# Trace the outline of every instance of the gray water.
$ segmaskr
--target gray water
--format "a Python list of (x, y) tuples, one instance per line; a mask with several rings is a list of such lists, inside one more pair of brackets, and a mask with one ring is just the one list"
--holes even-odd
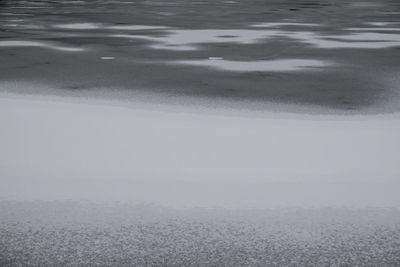
[[(296, 1), (275, 0), (265, 1), (254, 0), (242, 1), (94, 1), (13, 1), (1, 0), (0, 5), (0, 81), (13, 81), (43, 84), (56, 88), (49, 94), (98, 94), (95, 89), (118, 90), (124, 99), (130, 97), (132, 92), (151, 93), (165, 99), (171, 96), (188, 96), (199, 99), (212, 99), (233, 100), (243, 108), (268, 108), (271, 103), (296, 104), (350, 112), (390, 112), (399, 110), (400, 36), (400, 2), (392, 0), (378, 1), (374, 0), (358, 1), (342, 0), (320, 1), (316, 0)], [(23, 93), (38, 93), (22, 88)]]

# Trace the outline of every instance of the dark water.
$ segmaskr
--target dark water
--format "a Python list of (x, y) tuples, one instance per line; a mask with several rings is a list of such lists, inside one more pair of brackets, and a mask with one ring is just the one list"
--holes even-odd
[(246, 100), (248, 106), (253, 102), (267, 108), (270, 103), (292, 103), (359, 112), (384, 112), (400, 110), (400, 2), (392, 0), (379, 1), (313, 0), (294, 1), (290, 0), (235, 0), (217, 1), (213, 0), (143, 1), (3, 1), (0, 5), (0, 82), (16, 81), (51, 86), (56, 94), (78, 94), (82, 92), (95, 92), (97, 88), (112, 88), (120, 90), (127, 96), (132, 92), (155, 93), (160, 96), (186, 96), (217, 99)]

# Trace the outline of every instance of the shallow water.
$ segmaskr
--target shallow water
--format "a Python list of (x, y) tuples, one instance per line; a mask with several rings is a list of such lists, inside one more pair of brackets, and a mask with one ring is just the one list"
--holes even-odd
[[(252, 100), (263, 103), (262, 108), (267, 108), (271, 102), (310, 105), (339, 110), (352, 110), (358, 112), (386, 112), (399, 110), (400, 36), (400, 1), (348, 1), (343, 0), (321, 1), (317, 0), (297, 1), (274, 0), (268, 1), (182, 1), (3, 1), (0, 5), (0, 81), (18, 81), (49, 85), (55, 87), (54, 94), (67, 93), (72, 89), (90, 91), (95, 95), (95, 88), (120, 88), (127, 95), (136, 90), (167, 95), (236, 100), (242, 108), (250, 107)], [(273, 68), (274, 62), (319, 62), (310, 69), (308, 64)], [(234, 67), (217, 67), (224, 63)], [(222, 58), (218, 63), (214, 58)]]

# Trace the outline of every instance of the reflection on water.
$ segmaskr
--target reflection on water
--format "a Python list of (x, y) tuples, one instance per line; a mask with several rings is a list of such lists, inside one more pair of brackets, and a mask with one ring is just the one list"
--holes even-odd
[(197, 66), (201, 66), (214, 68), (223, 70), (228, 71), (243, 72), (250, 71), (282, 72), (291, 71), (312, 70), (312, 68), (327, 66), (328, 64), (322, 61), (316, 60), (285, 59), (264, 61), (252, 61), (248, 62), (242, 61), (235, 61), (210, 59), (208, 60), (194, 60), (180, 61), (176, 63)]
[(258, 42), (262, 39), (276, 35), (278, 35), (278, 31), (263, 31), (239, 29), (230, 29), (226, 30), (212, 29), (190, 30), (184, 30), (180, 29), (178, 30), (171, 30), (165, 31), (165, 35), (157, 37), (153, 36), (136, 35), (120, 34), (110, 35), (110, 37), (128, 38), (137, 39), (142, 39), (158, 43), (157, 45), (151, 45), (150, 47), (159, 49), (184, 50), (196, 50), (198, 44), (215, 43), (226, 43), (249, 44), (253, 44)]
[(61, 51), (72, 52), (77, 52), (84, 51), (84, 49), (76, 47), (70, 47), (58, 46), (50, 43), (34, 41), (0, 41), (0, 47), (39, 47), (52, 49)]
[[(376, 72), (372, 82), (369, 74), (379, 69), (389, 73), (398, 73), (400, 67), (395, 58), (399, 57), (400, 37), (399, 2), (389, 0), (379, 1), (375, 0), (353, 3), (342, 0), (328, 2), (320, 0), (308, 1), (210, 1), (181, 0), (167, 1), (104, 1), (100, 0), (70, 1), (0, 1), (0, 60), (7, 63), (0, 66), (1, 80), (10, 80), (23, 77), (30, 81), (51, 83), (63, 88), (115, 87), (190, 95), (232, 97), (236, 99), (251, 99), (301, 103), (349, 109), (360, 109), (384, 102), (396, 88), (386, 88)], [(274, 74), (252, 77), (253, 72), (265, 72)], [(250, 73), (246, 76), (237, 76), (234, 72)], [(210, 67), (215, 69), (212, 74), (208, 72)], [(288, 73), (283, 76), (275, 76), (279, 73)], [(42, 65), (43, 58), (49, 59)]]
[(169, 27), (162, 26), (158, 26), (140, 25), (120, 25), (118, 26), (112, 26), (108, 27), (108, 29), (119, 30), (147, 30), (160, 29), (164, 29)]
[(53, 25), (53, 27), (62, 29), (73, 30), (90, 30), (99, 29), (108, 30), (106, 29), (115, 30), (148, 30), (159, 29), (163, 29), (168, 28), (164, 26), (160, 26), (138, 25), (118, 25), (108, 26), (97, 23), (70, 23), (68, 24), (61, 24)]
[(366, 24), (368, 24), (374, 26), (385, 26), (396, 25), (400, 25), (400, 22), (370, 22)]
[(288, 37), (299, 40), (301, 42), (312, 45), (318, 48), (333, 49), (347, 48), (358, 49), (380, 49), (393, 47), (400, 46), (400, 34), (372, 33), (351, 33), (343, 35), (318, 35), (314, 33), (310, 32), (293, 32)]
[(371, 28), (366, 27), (362, 28), (349, 28), (346, 30), (353, 31), (368, 31), (373, 32), (390, 31), (400, 31), (400, 28)]
[(316, 27), (321, 25), (319, 24), (304, 23), (286, 22), (279, 22), (271, 23), (273, 22), (269, 22), (265, 23), (262, 23), (250, 25), (253, 27), (266, 28), (274, 27), (291, 26), (307, 26)]
[(85, 29), (83, 30), (98, 29), (102, 27), (98, 24), (92, 23), (71, 23), (69, 24), (61, 24), (53, 25), (53, 27), (58, 28), (73, 30), (80, 30)]
[(101, 59), (106, 60), (111, 60), (116, 58), (114, 57), (108, 56), (105, 56), (101, 57)]
[[(178, 50), (194, 50), (199, 49), (198, 44), (217, 43), (225, 43), (252, 44), (260, 42), (266, 42), (272, 39), (281, 38), (287, 38), (292, 39), (301, 43), (313, 45), (318, 48), (329, 48), (333, 49), (346, 48), (372, 49), (377, 48), (386, 48), (400, 46), (400, 34), (372, 33), (353, 33), (345, 35), (321, 35), (315, 32), (291, 31), (263, 30), (231, 29), (225, 30), (211, 29), (203, 30), (171, 30), (165, 31), (166, 35), (158, 37), (145, 35), (113, 34), (108, 36), (111, 37), (149, 40), (158, 44), (148, 46), (155, 49)], [(355, 28), (355, 31), (359, 31), (359, 28)], [(350, 31), (351, 29), (344, 29)]]

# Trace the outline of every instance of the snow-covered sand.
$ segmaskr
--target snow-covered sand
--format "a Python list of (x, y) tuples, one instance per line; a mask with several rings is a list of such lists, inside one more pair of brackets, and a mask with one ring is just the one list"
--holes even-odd
[(233, 208), (303, 206), (341, 206), (348, 207), (383, 206), (398, 207), (400, 202), (398, 191), (400, 172), (400, 116), (396, 114), (357, 116), (319, 115), (304, 115), (285, 113), (243, 111), (230, 114), (229, 110), (215, 114), (205, 108), (188, 108), (187, 112), (172, 109), (167, 111), (150, 104), (110, 102), (63, 97), (43, 97), (0, 93), (0, 173), (0, 199), (33, 200), (61, 200), (126, 201), (132, 203), (152, 203), (175, 207), (216, 206)]

